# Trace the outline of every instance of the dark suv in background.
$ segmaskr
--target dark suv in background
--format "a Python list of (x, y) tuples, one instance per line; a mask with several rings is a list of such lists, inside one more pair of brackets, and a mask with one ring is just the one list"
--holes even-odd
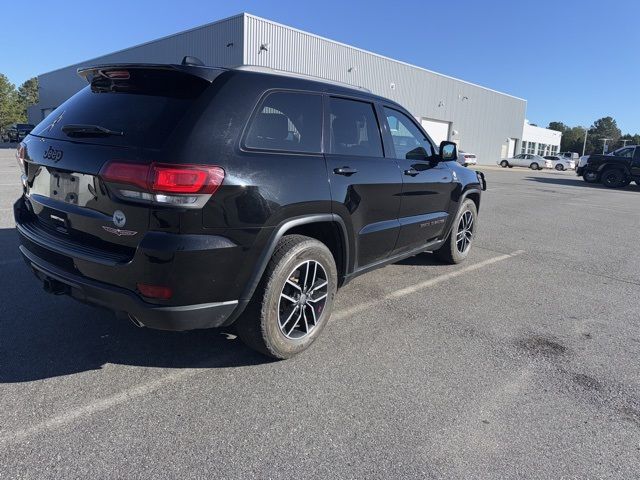
[(23, 140), (33, 129), (35, 125), (29, 124), (13, 124), (5, 127), (3, 134), (3, 141), (8, 142), (18, 142)]
[(275, 358), (288, 358), (311, 344), (326, 324), (332, 310), (336, 289), (358, 275), (422, 251), (434, 251), (444, 261), (458, 263), (467, 256), (475, 236), (483, 176), (457, 164), (456, 144), (444, 141), (438, 149), (410, 114), (398, 104), (365, 91), (248, 66), (235, 69), (210, 68), (184, 61), (182, 65), (103, 65), (79, 71), (90, 84), (58, 108), (33, 130), (17, 149), (25, 192), (14, 206), (23, 257), (47, 290), (110, 309), (140, 325), (172, 331), (233, 325), (244, 343)]
[(576, 169), (576, 174), (582, 177), (588, 183), (595, 183), (599, 182), (608, 187), (613, 188), (619, 188), (627, 186), (630, 182), (635, 181), (640, 187), (640, 146), (630, 145), (618, 149), (608, 154), (597, 154), (586, 156), (586, 163)]

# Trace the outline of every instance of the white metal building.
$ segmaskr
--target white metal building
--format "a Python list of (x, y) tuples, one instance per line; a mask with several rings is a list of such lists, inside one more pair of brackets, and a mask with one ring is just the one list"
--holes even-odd
[(526, 106), (526, 100), (385, 57), (248, 14), (244, 13), (236, 16), (56, 70), (39, 76), (40, 102), (29, 110), (30, 121), (35, 124), (86, 84), (76, 74), (77, 68), (96, 64), (126, 62), (179, 63), (185, 54), (201, 58), (207, 65), (223, 66), (257, 65), (346, 83), (366, 88), (377, 94), (390, 98), (405, 106), (423, 125), (436, 142), (447, 139), (457, 142), (461, 149), (476, 154), (480, 163), (493, 164), (501, 157), (512, 156), (520, 150)]
[(560, 146), (562, 133), (557, 131), (544, 128), (529, 124), (526, 119), (523, 126), (522, 139), (520, 153), (537, 154), (542, 156), (549, 155), (556, 155), (560, 150)]

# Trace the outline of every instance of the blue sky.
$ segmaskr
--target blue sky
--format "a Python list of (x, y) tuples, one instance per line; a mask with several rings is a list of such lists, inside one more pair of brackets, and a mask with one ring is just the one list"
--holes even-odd
[[(606, 2), (592, 0), (486, 1), (451, 0), (339, 1), (305, 2), (301, 0), (261, 1), (172, 1), (156, 0), (92, 2), (69, 1), (57, 2), (30, 0), (24, 17), (17, 15), (5, 22), (0, 30), (0, 71), (17, 84), (32, 76), (245, 11), (323, 36), (527, 99), (528, 103), (527, 118), (533, 123), (546, 126), (549, 121), (558, 120), (571, 125), (590, 125), (595, 119), (609, 115), (614, 116), (624, 133), (640, 133), (640, 63), (638, 55), (640, 51), (640, 0), (610, 0)], [(11, 8), (21, 6), (20, 2), (14, 2)]]

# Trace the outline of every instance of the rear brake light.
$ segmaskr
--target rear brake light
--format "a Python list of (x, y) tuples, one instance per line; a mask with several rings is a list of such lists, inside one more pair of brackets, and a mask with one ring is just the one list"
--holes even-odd
[(120, 193), (127, 198), (142, 200), (154, 200), (160, 203), (169, 203), (179, 205), (197, 204), (200, 197), (213, 195), (223, 182), (225, 173), (221, 167), (205, 165), (172, 165), (152, 163), (147, 165), (134, 164), (122, 162), (108, 162), (102, 169), (100, 175), (105, 181), (120, 184), (132, 185), (144, 191), (121, 190)]
[(163, 299), (169, 299), (172, 297), (173, 293), (171, 288), (165, 286), (153, 285), (141, 283), (137, 283), (137, 288), (141, 295), (148, 298)]
[(155, 192), (178, 193), (204, 193), (213, 194), (220, 186), (224, 178), (224, 172), (222, 168), (213, 166), (198, 166), (192, 165), (180, 166), (152, 165), (150, 173), (150, 189)]
[(22, 144), (17, 147), (16, 154), (16, 158), (22, 174), (26, 173), (25, 164), (25, 148)]
[(113, 70), (109, 71), (105, 71), (101, 73), (105, 76), (111, 79), (123, 80), (127, 80), (130, 79), (130, 75), (129, 71), (123, 70)]

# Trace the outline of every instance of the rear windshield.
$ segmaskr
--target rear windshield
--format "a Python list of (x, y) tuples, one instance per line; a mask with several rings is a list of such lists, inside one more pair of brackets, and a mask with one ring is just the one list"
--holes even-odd
[(28, 124), (17, 124), (17, 126), (16, 128), (20, 130), (24, 130), (33, 129), (34, 127), (34, 125)]
[[(179, 72), (167, 70), (133, 69), (126, 71), (119, 69), (113, 79), (103, 75), (97, 75), (90, 84), (65, 102), (55, 110), (33, 130), (32, 134), (46, 137), (87, 143), (150, 148), (160, 148), (195, 101), (210, 84), (206, 80)], [(122, 132), (122, 135), (75, 135), (71, 137), (62, 130), (64, 126), (77, 125), (98, 126), (113, 132)]]

